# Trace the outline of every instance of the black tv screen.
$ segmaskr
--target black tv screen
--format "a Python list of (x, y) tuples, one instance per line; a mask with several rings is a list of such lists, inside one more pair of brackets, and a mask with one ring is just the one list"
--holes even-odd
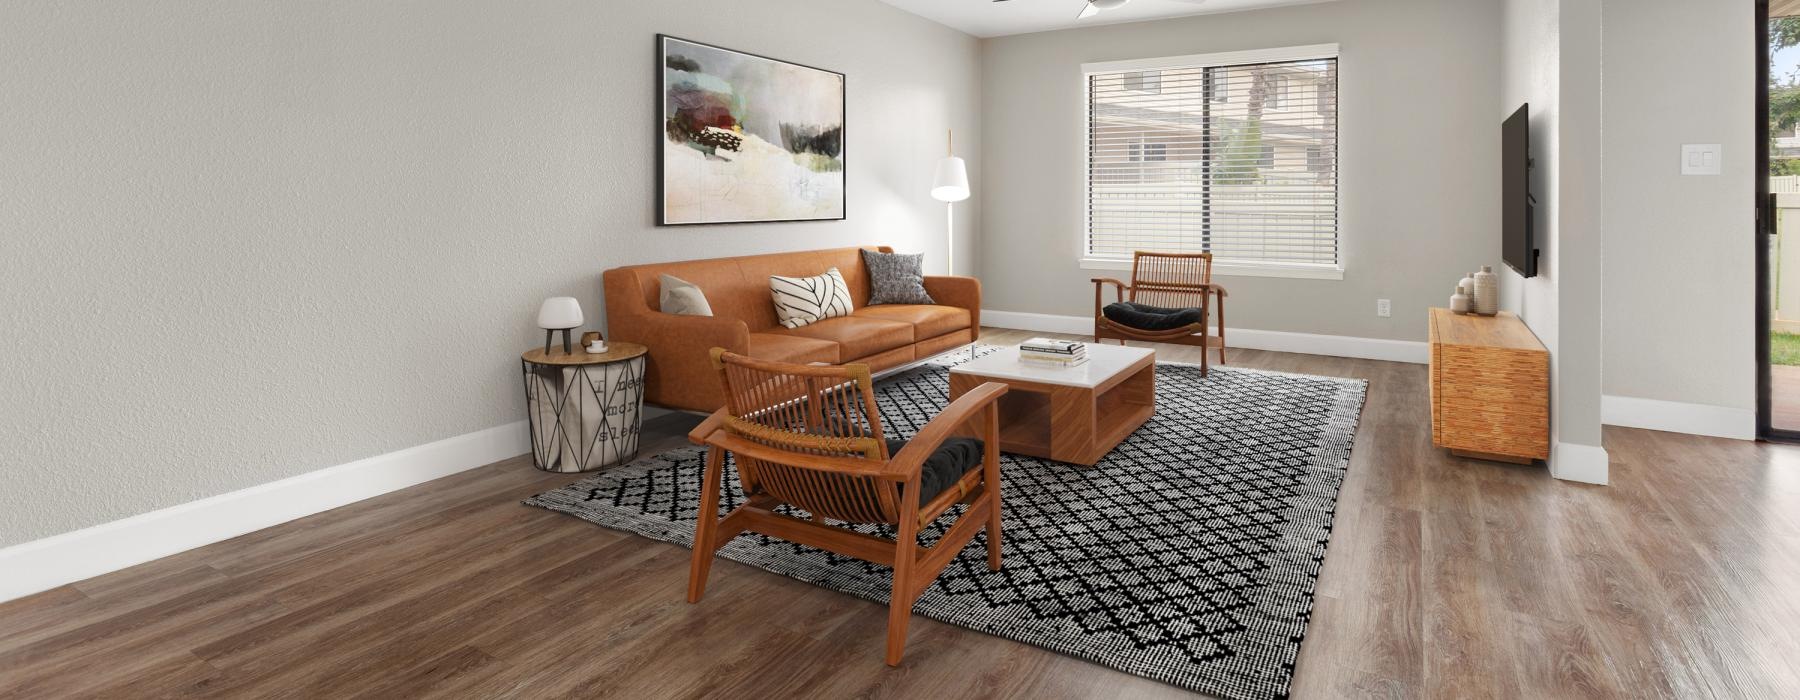
[(1507, 265), (1524, 277), (1534, 277), (1537, 273), (1537, 251), (1534, 234), (1534, 203), (1530, 191), (1531, 156), (1530, 151), (1529, 104), (1521, 106), (1503, 125), (1503, 258)]

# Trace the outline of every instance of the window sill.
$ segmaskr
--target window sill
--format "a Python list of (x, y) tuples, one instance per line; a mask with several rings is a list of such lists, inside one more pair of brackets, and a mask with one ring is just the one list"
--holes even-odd
[[(1215, 276), (1228, 277), (1266, 277), (1326, 280), (1343, 280), (1343, 271), (1342, 267), (1319, 265), (1273, 264), (1214, 262), (1212, 272)], [(1080, 262), (1081, 269), (1091, 270), (1108, 270), (1129, 271), (1132, 267), (1131, 260), (1083, 258)]]

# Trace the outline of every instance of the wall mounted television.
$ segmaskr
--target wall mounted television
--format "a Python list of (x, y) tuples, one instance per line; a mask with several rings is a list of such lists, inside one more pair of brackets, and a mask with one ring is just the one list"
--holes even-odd
[(1506, 264), (1526, 279), (1537, 275), (1539, 251), (1536, 246), (1534, 217), (1535, 201), (1530, 190), (1532, 163), (1530, 148), (1529, 104), (1524, 104), (1503, 123), (1503, 258)]

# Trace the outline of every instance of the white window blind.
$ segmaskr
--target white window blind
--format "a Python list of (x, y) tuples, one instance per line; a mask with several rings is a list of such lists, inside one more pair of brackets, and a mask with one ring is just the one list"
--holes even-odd
[(1213, 252), (1217, 263), (1250, 267), (1339, 269), (1337, 186), (1337, 57), (1333, 46), (1084, 66), (1088, 113), (1085, 259), (1096, 261), (1128, 261), (1134, 251)]

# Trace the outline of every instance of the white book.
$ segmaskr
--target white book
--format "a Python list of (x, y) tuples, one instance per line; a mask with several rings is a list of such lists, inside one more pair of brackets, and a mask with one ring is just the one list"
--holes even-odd
[(1019, 344), (1019, 348), (1023, 350), (1064, 354), (1070, 354), (1083, 351), (1086, 345), (1078, 341), (1059, 340), (1039, 337), (1029, 339)]
[(1089, 360), (1085, 357), (1067, 359), (1038, 357), (1022, 354), (1020, 358), (1020, 362), (1037, 365), (1064, 367), (1072, 367), (1084, 364)]
[(1050, 353), (1021, 349), (1019, 352), (1020, 357), (1049, 360), (1066, 361), (1077, 359), (1085, 359), (1086, 352), (1068, 353)]

